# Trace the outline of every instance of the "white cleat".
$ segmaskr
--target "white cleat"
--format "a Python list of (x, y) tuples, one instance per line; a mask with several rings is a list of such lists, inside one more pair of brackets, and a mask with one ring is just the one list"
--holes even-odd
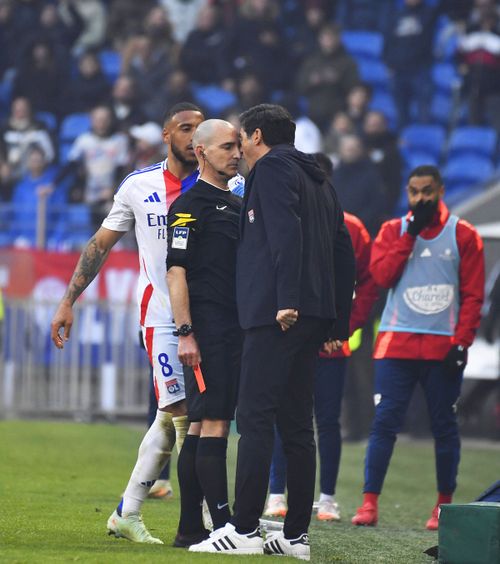
[(126, 517), (120, 517), (116, 510), (115, 510), (108, 520), (107, 524), (108, 534), (113, 535), (118, 538), (122, 537), (136, 543), (159, 544), (165, 544), (161, 540), (152, 536), (144, 525), (142, 518), (140, 514), (130, 514)]
[(287, 513), (287, 506), (286, 499), (284, 494), (270, 494), (268, 500), (266, 508), (265, 507), (264, 515), (268, 517), (285, 517)]
[(317, 519), (320, 521), (340, 521), (341, 518), (338, 504), (333, 497), (330, 499), (325, 499), (317, 503)]
[(254, 532), (247, 534), (240, 534), (236, 532), (235, 528), (231, 523), (227, 523), (225, 526), (213, 531), (207, 539), (198, 544), (189, 547), (189, 551), (194, 552), (210, 553), (229, 554), (263, 554), (263, 540), (258, 527)]
[(285, 556), (289, 556), (308, 561), (310, 560), (310, 547), (308, 535), (305, 533), (296, 539), (286, 539), (282, 531), (278, 532), (273, 532), (268, 534), (264, 543), (264, 553), (267, 554)]

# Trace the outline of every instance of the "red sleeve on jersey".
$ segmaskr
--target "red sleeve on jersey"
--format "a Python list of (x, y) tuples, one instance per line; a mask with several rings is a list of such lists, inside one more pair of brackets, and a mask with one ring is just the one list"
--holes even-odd
[(467, 346), (472, 345), (481, 317), (481, 309), (484, 297), (485, 276), (483, 242), (474, 227), (464, 220), (458, 220), (456, 231), (457, 244), (461, 260), (459, 269), (460, 301), (460, 307), (459, 316), (454, 337), (452, 339), (452, 343)]
[(355, 216), (345, 213), (345, 223), (351, 236), (356, 260), (356, 275), (355, 298), (353, 302), (350, 320), (350, 335), (357, 329), (362, 327), (366, 323), (373, 306), (378, 297), (378, 289), (369, 271), (371, 248), (372, 243), (370, 236), (363, 223)]
[(390, 288), (394, 286), (402, 274), (413, 248), (416, 239), (407, 233), (401, 234), (401, 219), (395, 219), (384, 223), (381, 228), (372, 246), (370, 266), (370, 271), (376, 284), (384, 288)]

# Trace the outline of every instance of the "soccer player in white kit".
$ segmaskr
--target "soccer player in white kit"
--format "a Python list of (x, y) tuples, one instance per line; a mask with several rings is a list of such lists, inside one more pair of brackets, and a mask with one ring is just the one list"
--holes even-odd
[(55, 346), (61, 349), (69, 338), (73, 319), (72, 305), (95, 277), (106, 260), (111, 249), (122, 236), (134, 227), (139, 251), (140, 273), (137, 293), (141, 326), (146, 348), (153, 370), (158, 409), (155, 420), (141, 442), (136, 463), (122, 499), (107, 523), (109, 533), (136, 542), (156, 544), (163, 544), (161, 540), (152, 536), (143, 523), (140, 512), (143, 501), (169, 458), (175, 441), (180, 451), (188, 426), (185, 402), (183, 370), (177, 356), (178, 339), (171, 334), (175, 330), (166, 281), (167, 221), (168, 208), (175, 199), (194, 184), (198, 177), (197, 163), (191, 142), (195, 128), (205, 119), (198, 106), (188, 103), (178, 103), (166, 114), (163, 127), (163, 138), (169, 149), (168, 160), (128, 174), (115, 194), (113, 207), (101, 226), (84, 248), (67, 289), (52, 320), (51, 335)]

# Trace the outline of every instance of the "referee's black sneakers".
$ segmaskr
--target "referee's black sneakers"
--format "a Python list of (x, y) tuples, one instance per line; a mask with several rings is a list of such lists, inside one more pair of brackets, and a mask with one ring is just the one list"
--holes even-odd
[(264, 543), (264, 553), (286, 556), (291, 556), (303, 560), (310, 561), (310, 550), (309, 537), (305, 533), (295, 539), (286, 539), (284, 536), (283, 531), (276, 531), (268, 534)]
[(208, 539), (189, 547), (189, 551), (194, 552), (202, 552), (226, 554), (263, 554), (263, 540), (259, 528), (256, 528), (252, 533), (246, 534), (239, 534), (231, 523), (227, 523), (224, 527), (219, 528), (211, 533)]

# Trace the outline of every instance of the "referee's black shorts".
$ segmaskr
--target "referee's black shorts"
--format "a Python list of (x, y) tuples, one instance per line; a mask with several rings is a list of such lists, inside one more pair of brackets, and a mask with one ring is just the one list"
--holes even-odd
[(188, 417), (190, 421), (195, 422), (205, 419), (218, 420), (230, 420), (234, 419), (240, 373), (243, 333), (239, 325), (236, 309), (228, 309), (215, 304), (191, 304), (191, 311), (194, 334), (199, 346), (202, 360), (201, 367), (206, 387), (205, 393), (200, 393), (194, 374), (191, 370), (185, 370), (185, 383)]

